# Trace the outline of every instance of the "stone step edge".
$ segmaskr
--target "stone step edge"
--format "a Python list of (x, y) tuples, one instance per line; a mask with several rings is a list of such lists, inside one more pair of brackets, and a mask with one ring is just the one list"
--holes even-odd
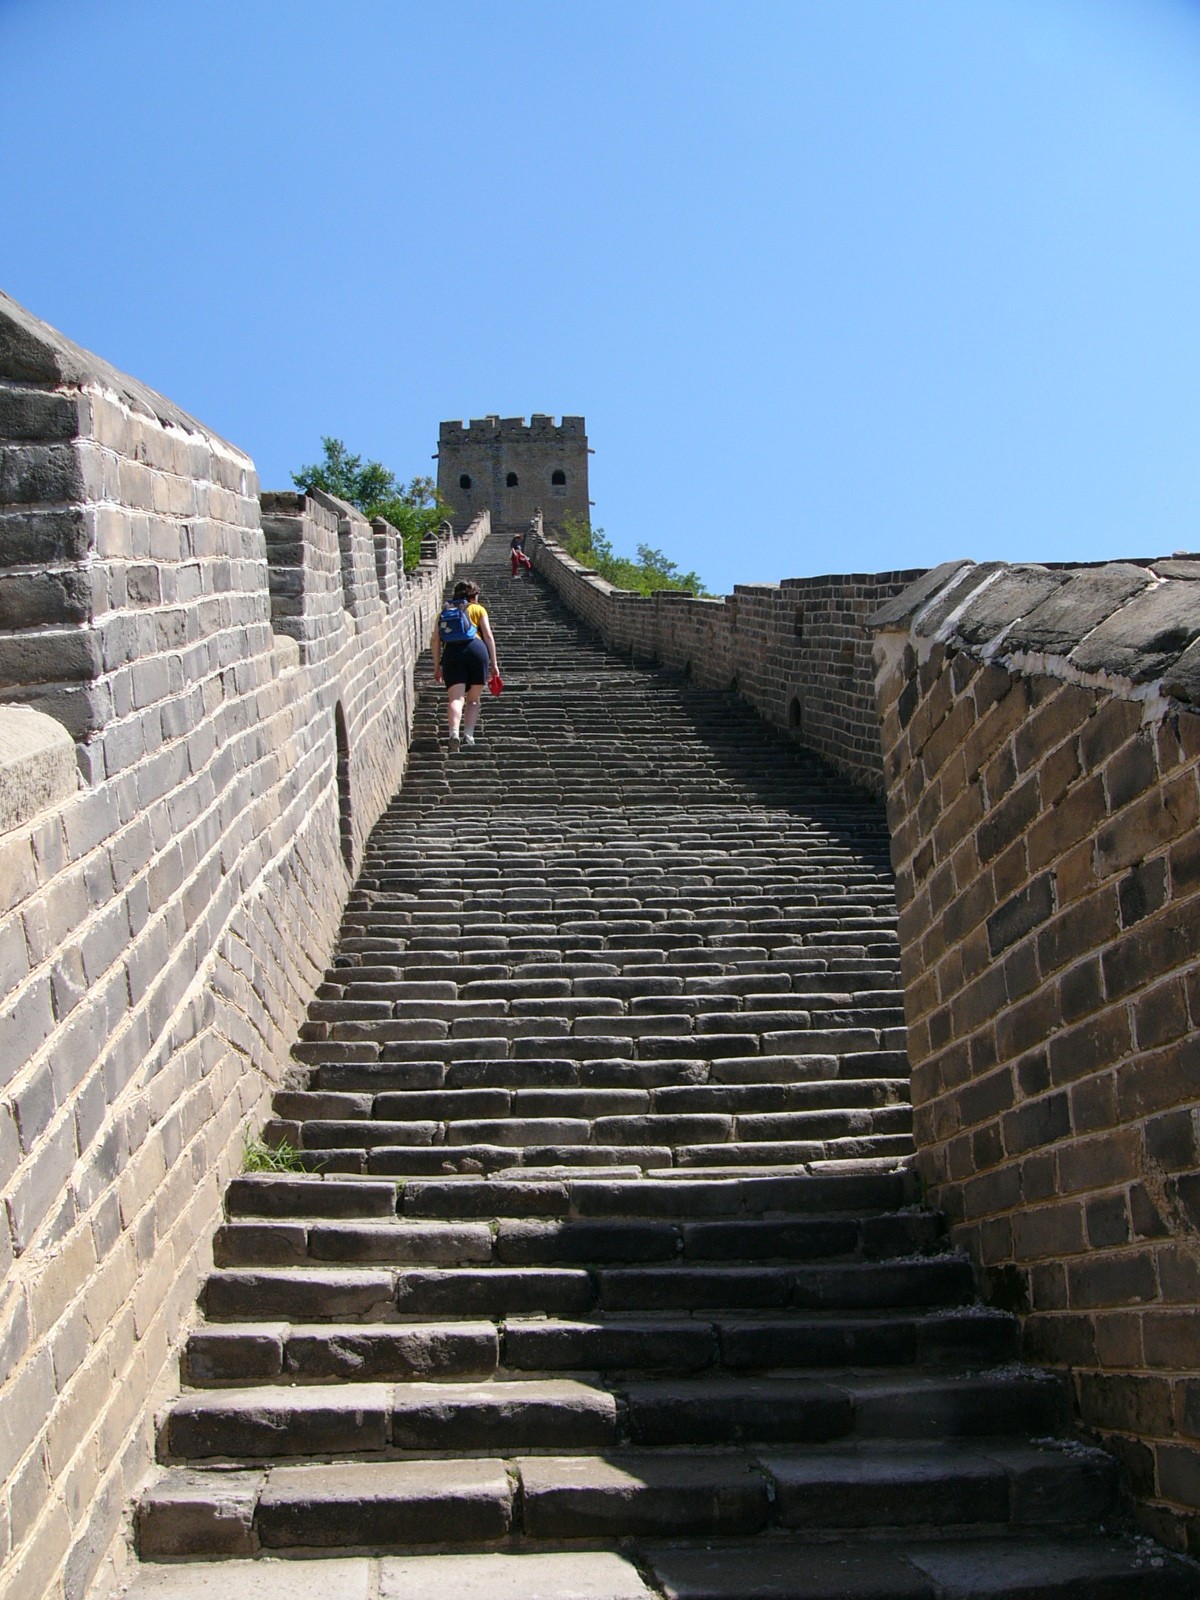
[[(739, 1172), (735, 1177), (718, 1177), (671, 1169), (678, 1176), (597, 1177), (557, 1176), (550, 1170), (523, 1169), (521, 1174), (467, 1174), (393, 1178), (372, 1174), (243, 1174), (233, 1178), (226, 1192), (226, 1216), (277, 1214), (231, 1210), (229, 1202), (282, 1189), (287, 1193), (333, 1194), (357, 1202), (368, 1192), (379, 1209), (369, 1214), (422, 1215), (408, 1208), (420, 1200), (459, 1194), (485, 1200), (561, 1200), (562, 1211), (540, 1213), (565, 1219), (628, 1216), (631, 1220), (651, 1214), (642, 1207), (648, 1196), (684, 1204), (689, 1198), (731, 1202), (699, 1214), (711, 1218), (748, 1219), (768, 1212), (773, 1216), (875, 1215), (918, 1204), (919, 1190), (911, 1159), (890, 1157), (863, 1167), (862, 1159), (782, 1176)], [(463, 1220), (483, 1214), (499, 1218), (529, 1214), (505, 1212), (499, 1203), (459, 1214)], [(602, 1211), (578, 1208), (579, 1200), (612, 1200)], [(780, 1185), (801, 1185), (796, 1195), (780, 1194)], [(627, 1213), (616, 1209), (623, 1195), (633, 1207)], [(797, 1203), (804, 1199), (826, 1201), (818, 1208)], [(853, 1190), (866, 1184), (868, 1198), (856, 1197)], [(844, 1191), (849, 1197), (843, 1205), (832, 1204)], [(696, 1216), (680, 1210), (678, 1220)], [(362, 1192), (351, 1196), (346, 1185)], [(457, 1215), (438, 1210), (437, 1217)]]
[[(629, 1531), (662, 1537), (804, 1529), (817, 1537), (871, 1527), (876, 1537), (914, 1526), (924, 1530), (1055, 1527), (1057, 1532), (1087, 1528), (1112, 1507), (1118, 1468), (1111, 1456), (1070, 1442), (1050, 1445), (976, 1444), (951, 1450), (907, 1445), (862, 1461), (855, 1450), (617, 1450), (591, 1455), (514, 1452), (503, 1456), (427, 1456), (377, 1462), (309, 1463), (220, 1472), (168, 1467), (143, 1494), (136, 1509), (140, 1547), (152, 1554), (252, 1554), (263, 1548), (401, 1547), (478, 1540), (620, 1537), (622, 1521)], [(896, 1496), (910, 1500), (908, 1517), (887, 1518)], [(1047, 1475), (1057, 1491), (1046, 1496)]]
[[(480, 1235), (466, 1233), (474, 1224), (454, 1221), (415, 1224), (383, 1218), (378, 1224), (316, 1219), (302, 1221), (273, 1218), (268, 1222), (242, 1220), (222, 1224), (214, 1240), (215, 1271), (328, 1271), (523, 1268), (571, 1269), (607, 1274), (634, 1271), (807, 1273), (849, 1271), (878, 1277), (889, 1269), (936, 1265), (940, 1271), (959, 1270), (969, 1259), (940, 1239), (928, 1248), (864, 1255), (858, 1242), (843, 1250), (827, 1248), (809, 1257), (764, 1246), (758, 1253), (688, 1254), (677, 1236), (671, 1250), (619, 1253), (615, 1245), (606, 1251), (597, 1243), (594, 1254), (586, 1259), (565, 1249), (556, 1253), (549, 1242), (539, 1251), (532, 1236), (525, 1260), (515, 1253), (522, 1236), (493, 1233), (483, 1221)], [(404, 1238), (415, 1226), (428, 1226), (428, 1234)], [(408, 1248), (389, 1250), (386, 1234), (396, 1234), (396, 1245)], [(338, 1241), (345, 1247), (340, 1255), (333, 1246)]]
[(1067, 1393), (1063, 1380), (1053, 1373), (953, 1370), (934, 1378), (883, 1365), (870, 1374), (850, 1368), (812, 1368), (748, 1377), (603, 1376), (582, 1370), (521, 1371), (493, 1364), (489, 1369), (440, 1379), (423, 1371), (406, 1378), (301, 1382), (260, 1375), (254, 1382), (188, 1386), (158, 1415), (157, 1426), (162, 1461), (236, 1459), (232, 1456), (187, 1457), (171, 1449), (170, 1430), (176, 1418), (271, 1415), (278, 1426), (315, 1416), (328, 1418), (336, 1414), (355, 1419), (346, 1450), (325, 1446), (337, 1456), (366, 1451), (366, 1418), (374, 1417), (378, 1451), (390, 1452), (394, 1418), (437, 1399), (451, 1404), (464, 1399), (482, 1412), (511, 1391), (517, 1404), (568, 1406), (572, 1400), (596, 1405), (604, 1412), (612, 1399), (624, 1429), (630, 1406), (674, 1406), (682, 1414), (690, 1404), (751, 1414), (764, 1400), (812, 1407), (827, 1441), (927, 1441), (931, 1430), (942, 1428), (942, 1441), (985, 1436), (1011, 1437), (1033, 1427), (1048, 1437), (1060, 1433), (1067, 1420)]

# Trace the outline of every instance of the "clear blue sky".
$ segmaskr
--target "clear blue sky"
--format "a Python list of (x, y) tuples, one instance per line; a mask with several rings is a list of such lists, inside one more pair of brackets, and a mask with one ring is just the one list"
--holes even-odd
[(265, 487), (282, 487), (328, 432), (406, 475), (429, 470), (439, 420), (488, 414), (585, 413), (592, 445), (595, 517), (621, 550), (654, 543), (718, 588), (809, 573), (926, 565), (951, 556), (1071, 560), (1200, 548), (1200, 5), (1174, 0), (358, 0), (0, 0), (0, 286), (75, 339), (152, 384), (253, 454)]

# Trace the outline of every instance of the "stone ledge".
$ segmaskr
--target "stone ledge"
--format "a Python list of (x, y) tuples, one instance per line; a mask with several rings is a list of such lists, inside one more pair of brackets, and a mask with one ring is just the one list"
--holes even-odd
[(111, 391), (135, 413), (220, 443), (248, 468), (251, 464), (248, 457), (173, 402), (73, 342), (4, 293), (0, 291), (0, 379), (74, 389), (97, 389)]
[(1119, 562), (1073, 567), (999, 563), (949, 563), (925, 575), (868, 619), (868, 626), (878, 633), (909, 632), (914, 640), (951, 646), (981, 660), (1020, 667), (1036, 656), (1036, 667), (1052, 676), (1077, 681), (1115, 680), (1108, 684), (1116, 693), (1144, 698), (1147, 686), (1193, 707), (1200, 704), (1200, 559), (1174, 557), (1135, 563)]
[(16, 828), (38, 813), (70, 797), (80, 787), (74, 743), (62, 724), (42, 713), (26, 707), (0, 705), (0, 833)]

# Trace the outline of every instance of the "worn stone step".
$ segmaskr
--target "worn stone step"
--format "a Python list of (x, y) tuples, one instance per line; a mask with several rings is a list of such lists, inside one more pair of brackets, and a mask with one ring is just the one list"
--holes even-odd
[(325, 1148), (299, 1151), (296, 1158), (304, 1168), (318, 1174), (369, 1174), (393, 1176), (402, 1188), (410, 1179), (470, 1177), (481, 1174), (502, 1178), (523, 1172), (531, 1176), (543, 1172), (580, 1175), (589, 1170), (608, 1176), (635, 1176), (654, 1167), (673, 1171), (674, 1152), (667, 1146), (650, 1147), (589, 1145), (535, 1146), (473, 1145), (450, 1145)]
[[(372, 1219), (239, 1220), (222, 1225), (213, 1243), (218, 1267), (282, 1267), (320, 1264), (443, 1265), (496, 1262), (514, 1266), (567, 1262), (582, 1264), (692, 1261), (717, 1262), (795, 1261), (807, 1258), (909, 1253), (941, 1242), (920, 1213), (900, 1213), (888, 1218), (799, 1218), (766, 1222), (691, 1224), (666, 1221), (569, 1221), (551, 1222)], [(918, 1265), (905, 1263), (895, 1274), (898, 1280), (922, 1278)], [(959, 1262), (954, 1267), (965, 1293), (970, 1291), (970, 1276)], [(850, 1293), (852, 1280), (847, 1279), (841, 1292)], [(884, 1224), (895, 1224), (889, 1236)]]
[(301, 1268), (224, 1269), (212, 1272), (207, 1280), (201, 1300), (205, 1314), (210, 1321), (294, 1320), (311, 1321), (373, 1321), (395, 1313), (395, 1272), (323, 1268)]
[(397, 1193), (395, 1184), (387, 1182), (262, 1174), (233, 1178), (226, 1192), (225, 1205), (229, 1217), (252, 1215), (259, 1216), (385, 1217), (396, 1215)]
[(502, 1317), (519, 1312), (544, 1311), (560, 1315), (590, 1310), (596, 1303), (596, 1287), (589, 1273), (579, 1268), (488, 1268), (377, 1270), (298, 1268), (225, 1269), (211, 1273), (204, 1292), (204, 1311), (210, 1321), (280, 1320), (318, 1322), (371, 1322), (396, 1316), (414, 1318), (449, 1315)]
[[(672, 1164), (673, 1152), (668, 1145), (648, 1146), (573, 1145), (531, 1146), (464, 1144), (429, 1147), (384, 1147), (361, 1151), (360, 1170), (409, 1177), (449, 1174), (504, 1173), (519, 1165), (534, 1171), (541, 1169), (658, 1167)], [(315, 1152), (314, 1159), (323, 1161), (339, 1152)]]
[(281, 1456), (382, 1455), (388, 1449), (393, 1388), (383, 1383), (347, 1383), (330, 1386), (253, 1387), (182, 1395), (170, 1406), (160, 1436), (160, 1452), (169, 1460), (261, 1460)]
[[(554, 1378), (509, 1382), (490, 1380), (427, 1383), (418, 1380), (392, 1388), (374, 1385), (261, 1387), (211, 1391), (184, 1398), (172, 1409), (164, 1437), (167, 1457), (242, 1461), (313, 1455), (366, 1455), (391, 1452), (508, 1452), (533, 1449), (604, 1450), (619, 1443), (617, 1397), (605, 1387), (573, 1379)], [(339, 1423), (331, 1407), (341, 1394), (345, 1400)], [(355, 1430), (361, 1417), (362, 1432), (356, 1443)]]
[[(655, 1218), (681, 1221), (751, 1221), (772, 1218), (851, 1216), (863, 1219), (863, 1225), (907, 1234), (913, 1223), (892, 1221), (901, 1207), (911, 1206), (917, 1192), (912, 1175), (903, 1170), (838, 1172), (815, 1174), (790, 1172), (779, 1177), (709, 1177), (681, 1171), (668, 1178), (586, 1177), (556, 1178), (531, 1171), (525, 1179), (467, 1176), (411, 1179), (404, 1184), (399, 1203), (401, 1214), (409, 1218), (570, 1218), (582, 1220), (622, 1218)], [(937, 1237), (942, 1224), (929, 1216), (920, 1225), (923, 1237)], [(909, 1211), (908, 1218), (923, 1216), (920, 1211)]]
[[(828, 1367), (819, 1379), (801, 1375), (762, 1377), (721, 1375), (677, 1380), (670, 1372), (653, 1380), (609, 1378), (604, 1386), (619, 1397), (627, 1438), (639, 1444), (723, 1444), (747, 1440), (783, 1442), (844, 1437), (920, 1439), (1028, 1433), (1044, 1437), (1064, 1422), (1063, 1390), (1057, 1379), (1023, 1372), (933, 1376), (906, 1371), (846, 1374)], [(261, 1388), (263, 1384), (324, 1385), (329, 1381), (418, 1383), (431, 1378), (452, 1388), (455, 1379), (492, 1377), (498, 1369), (500, 1331), (494, 1323), (453, 1321), (437, 1324), (207, 1326), (194, 1331), (189, 1339), (185, 1376), (197, 1389)]]
[(713, 1445), (746, 1442), (900, 1439), (967, 1438), (1031, 1433), (1043, 1436), (1059, 1431), (1065, 1421), (1065, 1396), (1060, 1380), (1043, 1374), (1004, 1372), (940, 1376), (892, 1371), (847, 1373), (828, 1368), (819, 1378), (804, 1375), (668, 1377), (620, 1382), (631, 1441), (645, 1445)]
[[(801, 1260), (814, 1257), (836, 1258), (871, 1249), (870, 1219), (808, 1217), (766, 1222), (680, 1223), (669, 1221), (500, 1221), (496, 1234), (496, 1259), (516, 1265), (569, 1261), (582, 1263), (691, 1260), (720, 1261)], [(912, 1227), (918, 1216), (899, 1215), (901, 1226), (893, 1240), (896, 1255), (936, 1242), (940, 1235)]]
[(801, 1141), (732, 1140), (728, 1143), (674, 1146), (674, 1165), (687, 1168), (728, 1167), (771, 1167), (785, 1173), (824, 1161), (890, 1157), (897, 1162), (912, 1155), (914, 1146), (911, 1134), (879, 1132), (847, 1135)]
[(219, 1229), (214, 1241), (214, 1259), (219, 1267), (300, 1265), (306, 1263), (461, 1264), (491, 1261), (495, 1252), (492, 1228), (487, 1223), (403, 1222), (392, 1219), (378, 1221), (229, 1223)]
[(651, 1090), (632, 1087), (497, 1088), (449, 1088), (444, 1091), (384, 1093), (377, 1096), (371, 1114), (381, 1118), (397, 1117), (407, 1119), (415, 1115), (430, 1115), (447, 1122), (474, 1118), (495, 1117), (588, 1119), (607, 1114), (630, 1114), (649, 1110), (652, 1103)]
[(396, 1289), (396, 1305), (400, 1315), (420, 1318), (451, 1315), (505, 1317), (523, 1314), (569, 1315), (587, 1311), (596, 1306), (596, 1286), (590, 1274), (583, 1269), (560, 1267), (533, 1267), (511, 1268), (500, 1266), (486, 1269), (422, 1270), (400, 1273)]
[(504, 1329), (501, 1363), (517, 1370), (694, 1371), (721, 1366), (729, 1370), (756, 1371), (859, 1365), (870, 1367), (972, 1361), (989, 1365), (1013, 1359), (1018, 1351), (1016, 1321), (1000, 1313), (972, 1314), (971, 1310), (927, 1316), (898, 1313), (776, 1313), (770, 1317), (711, 1312), (707, 1316), (631, 1315), (589, 1319), (509, 1316)]
[(522, 1527), (531, 1539), (613, 1539), (639, 1535), (694, 1536), (758, 1532), (770, 1521), (770, 1486), (767, 1477), (748, 1459), (737, 1454), (693, 1455), (663, 1459), (642, 1454), (633, 1456), (524, 1458), (516, 1462), (522, 1488)]
[[(669, 1167), (646, 1167), (643, 1174), (648, 1178), (675, 1180), (692, 1177), (701, 1172), (716, 1179), (785, 1179), (795, 1174), (798, 1166), (813, 1175), (852, 1168), (862, 1172), (869, 1170), (890, 1171), (911, 1158), (911, 1143), (884, 1137), (875, 1143), (893, 1148), (891, 1154), (864, 1149), (860, 1140), (831, 1141), (824, 1146), (744, 1146), (706, 1147), (701, 1159), (692, 1161), (692, 1151), (678, 1150), (673, 1153), (680, 1165)], [(800, 1159), (795, 1152), (801, 1149), (811, 1152)]]
[(640, 1551), (648, 1575), (666, 1600), (1193, 1600), (1200, 1590), (1195, 1568), (1183, 1559), (1147, 1549), (1142, 1543), (1094, 1535), (1075, 1539), (1037, 1538), (911, 1540), (843, 1540), (815, 1546), (811, 1539), (646, 1545)]
[(599, 1306), (606, 1311), (699, 1309), (728, 1306), (741, 1309), (791, 1306), (815, 1310), (868, 1309), (966, 1304), (975, 1298), (973, 1274), (966, 1259), (948, 1258), (896, 1265), (872, 1263), (814, 1267), (724, 1265), (705, 1268), (688, 1265), (604, 1268), (597, 1273)]
[(459, 1318), (440, 1322), (313, 1324), (257, 1321), (250, 1323), (208, 1323), (190, 1331), (185, 1345), (183, 1371), (185, 1381), (196, 1387), (283, 1382), (308, 1383), (340, 1378), (348, 1381), (442, 1379), (490, 1375), (498, 1369), (501, 1336), (495, 1321)]
[[(365, 1461), (277, 1468), (246, 1483), (242, 1489), (247, 1546), (265, 1549), (393, 1548), (440, 1544), (489, 1544), (506, 1536), (512, 1524), (512, 1489), (502, 1461)], [(139, 1544), (147, 1555), (211, 1554), (203, 1541), (204, 1523), (195, 1504), (204, 1491), (190, 1483), (180, 1491), (192, 1495), (194, 1536), (186, 1548), (180, 1550), (169, 1508), (161, 1503), (172, 1487), (145, 1497), (139, 1509)]]
[(721, 1360), (725, 1367), (755, 1369), (814, 1366), (857, 1362), (867, 1365), (976, 1360), (987, 1365), (1017, 1358), (1018, 1328), (1014, 1318), (978, 1307), (959, 1309), (949, 1308), (936, 1315), (925, 1317), (884, 1313), (855, 1317), (835, 1313), (758, 1321), (725, 1322), (720, 1327)]
[[(464, 1119), (452, 1122), (399, 1122), (379, 1120), (306, 1121), (297, 1126), (303, 1149), (372, 1148), (381, 1147), (489, 1145), (504, 1146), (586, 1145), (593, 1142), (609, 1145), (620, 1141), (599, 1136), (601, 1129), (587, 1118), (542, 1118), (514, 1116), (488, 1119)], [(665, 1132), (661, 1138), (628, 1142), (668, 1144), (670, 1139)]]
[(315, 1091), (380, 1094), (425, 1090), (496, 1089), (505, 1092), (548, 1092), (556, 1088), (660, 1090), (699, 1085), (795, 1085), (836, 1080), (859, 1083), (874, 1079), (905, 1083), (908, 1067), (903, 1051), (800, 1052), (711, 1055), (688, 1054), (652, 1061), (608, 1051), (591, 1058), (570, 1058), (555, 1054), (553, 1046), (539, 1056), (497, 1056), (487, 1040), (457, 1041), (444, 1047), (445, 1060), (434, 1060), (417, 1045), (407, 1060), (390, 1059), (393, 1047), (362, 1043), (310, 1043), (302, 1047), (316, 1063), (310, 1085)]
[(565, 1379), (526, 1381), (412, 1385), (396, 1392), (393, 1403), (391, 1444), (404, 1451), (464, 1451), (503, 1454), (532, 1449), (605, 1450), (618, 1444), (620, 1429), (616, 1395), (598, 1384)]
[(683, 1177), (677, 1180), (647, 1179), (634, 1183), (579, 1179), (568, 1186), (572, 1213), (580, 1217), (621, 1216), (650, 1216), (686, 1218), (753, 1217), (776, 1212), (826, 1213), (895, 1208), (911, 1200), (915, 1194), (912, 1178), (905, 1171), (865, 1175), (816, 1177), (798, 1173), (782, 1178), (711, 1179)]
[[(477, 1229), (475, 1262), (486, 1252), (486, 1266), (408, 1267), (390, 1271), (234, 1267), (211, 1275), (205, 1295), (205, 1313), (214, 1322), (245, 1322), (257, 1312), (259, 1317), (318, 1322), (368, 1322), (390, 1314), (414, 1317), (454, 1315), (500, 1317), (538, 1309), (559, 1314), (581, 1310), (660, 1310), (783, 1307), (817, 1310), (963, 1305), (974, 1294), (970, 1268), (961, 1258), (939, 1258), (896, 1264), (866, 1262), (820, 1267), (662, 1264), (652, 1267), (604, 1267), (590, 1272), (579, 1267), (491, 1264), (491, 1230)], [(470, 1233), (460, 1226), (450, 1238)]]
[(929, 1444), (892, 1444), (876, 1441), (829, 1446), (803, 1453), (762, 1454), (757, 1458), (770, 1474), (775, 1490), (775, 1521), (787, 1528), (818, 1530), (918, 1526), (940, 1529), (953, 1524), (1032, 1526), (1048, 1524), (1062, 1530), (1082, 1527), (1107, 1515), (1114, 1507), (1117, 1488), (1117, 1464), (1108, 1454), (1073, 1443), (1033, 1446), (1015, 1443)]

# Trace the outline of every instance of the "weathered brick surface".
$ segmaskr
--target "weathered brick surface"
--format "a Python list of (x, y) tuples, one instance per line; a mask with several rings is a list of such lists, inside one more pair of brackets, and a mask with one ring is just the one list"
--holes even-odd
[(960, 567), (894, 603), (880, 619), (875, 657), (900, 916), (919, 1161), (932, 1200), (945, 1207), (1001, 1302), (1024, 1309), (1028, 1355), (1072, 1369), (1080, 1417), (1121, 1454), (1150, 1532), (1200, 1551), (1200, 1411), (1195, 1406), (1200, 1288), (1200, 881), (1196, 872), (1200, 790), (1200, 712), (1183, 663), (1200, 628), (1200, 589), (1181, 564), (1152, 562), (1078, 571)]
[(367, 833), (400, 780), (411, 724), (412, 670), (452, 567), (477, 549), (486, 523), (433, 545), (428, 561), (404, 579), (395, 531), (325, 497), (259, 496), (252, 462), (176, 408), (78, 349), (0, 296), (0, 697), (60, 722), (73, 737), (83, 784), (76, 794), (27, 785), (35, 815), (6, 812), (0, 843), (0, 1555), (0, 1593), (77, 1598), (122, 1561), (121, 1517), (152, 1458), (153, 1410), (177, 1380), (177, 1349), (208, 1259), (222, 1192), (260, 1119), (334, 942), (340, 912)]
[(557, 542), (534, 532), (526, 546), (537, 567), (576, 614), (592, 625), (613, 649), (677, 669), (699, 685), (738, 692), (764, 717), (873, 793), (884, 789), (867, 617), (921, 576), (918, 570), (787, 579), (778, 586), (740, 585), (723, 599), (703, 599), (664, 590), (647, 597), (617, 589), (568, 555)]

